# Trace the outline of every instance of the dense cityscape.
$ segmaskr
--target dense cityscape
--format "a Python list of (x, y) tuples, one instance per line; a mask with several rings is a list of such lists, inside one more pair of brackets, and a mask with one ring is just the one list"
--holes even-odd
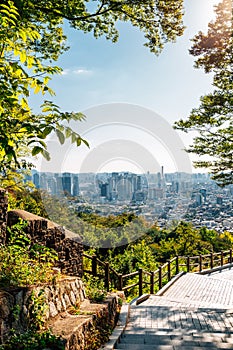
[(143, 216), (147, 222), (152, 223), (157, 222), (160, 227), (166, 227), (172, 222), (182, 220), (192, 222), (195, 227), (205, 226), (210, 229), (215, 229), (220, 233), (226, 231), (233, 232), (233, 223), (231, 219), (233, 215), (233, 208), (232, 204), (233, 194), (233, 185), (227, 186), (223, 188), (218, 187), (215, 182), (211, 180), (209, 174), (193, 173), (195, 174), (179, 173), (164, 173), (163, 166), (160, 173), (137, 174), (126, 172), (100, 173), (82, 173), (78, 174), (68, 173), (48, 173), (33, 171), (32, 176), (27, 179), (32, 180), (37, 189), (45, 190), (52, 195), (66, 197), (70, 204), (74, 207), (77, 212), (93, 212), (103, 216), (120, 214), (124, 212), (133, 212), (138, 215)]

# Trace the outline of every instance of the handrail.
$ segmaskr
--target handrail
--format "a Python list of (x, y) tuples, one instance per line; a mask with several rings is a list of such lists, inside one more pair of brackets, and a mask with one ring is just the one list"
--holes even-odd
[[(147, 287), (147, 293), (149, 289), (150, 294), (153, 294), (154, 292), (159, 290), (177, 274), (182, 271), (187, 272), (200, 272), (222, 266), (227, 263), (233, 263), (233, 258), (232, 249), (220, 252), (193, 256), (177, 256), (172, 258), (162, 265), (158, 267), (158, 269), (150, 272), (143, 269), (124, 275), (117, 272), (110, 266), (108, 262), (104, 262), (98, 259), (96, 255), (91, 256), (83, 252), (83, 256), (91, 261), (91, 270), (85, 268), (84, 272), (103, 278), (104, 280), (107, 291), (114, 289), (126, 291), (135, 287), (138, 286), (139, 296), (143, 295), (143, 288)], [(127, 279), (131, 278), (130, 284), (127, 284)], [(137, 278), (137, 281), (134, 279)]]
[(139, 272), (137, 271), (135, 272), (133, 272), (122, 276), (123, 280), (124, 278), (133, 277), (139, 274)]

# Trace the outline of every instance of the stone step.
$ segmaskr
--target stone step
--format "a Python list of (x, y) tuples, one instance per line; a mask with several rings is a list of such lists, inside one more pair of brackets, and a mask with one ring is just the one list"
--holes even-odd
[(160, 328), (156, 329), (150, 328), (130, 328), (126, 327), (128, 328), (124, 331), (124, 335), (136, 334), (141, 336), (142, 335), (150, 335), (161, 336), (180, 337), (191, 336), (203, 338), (203, 337), (220, 338), (229, 338), (233, 340), (233, 332), (231, 331), (222, 331), (218, 330), (218, 331), (214, 330), (213, 332), (204, 330), (200, 331), (195, 329), (180, 329)]
[(126, 331), (122, 336), (121, 338), (121, 342), (132, 342), (131, 340), (132, 338), (138, 341), (135, 342), (142, 343), (157, 343), (166, 344), (169, 340), (169, 342), (174, 341), (198, 342), (202, 342), (207, 343), (212, 342), (216, 343), (221, 342), (233, 344), (233, 335), (221, 333), (219, 334), (214, 334), (208, 333), (202, 334), (196, 333), (198, 334), (193, 334), (175, 333), (177, 334), (172, 333), (164, 334), (142, 333), (140, 334), (130, 333)]
[(185, 346), (198, 346), (203, 345), (201, 346), (207, 347), (213, 345), (222, 344), (222, 343), (226, 344), (230, 344), (233, 346), (232, 338), (226, 338), (224, 339), (220, 337), (210, 338), (190, 336), (183, 337), (181, 336), (174, 337), (168, 336), (164, 336), (144, 335), (146, 336), (140, 335), (127, 335), (120, 338), (120, 343), (124, 343), (129, 344), (133, 343), (137, 344), (158, 345), (162, 345)]
[(228, 330), (224, 329), (217, 329), (219, 330), (214, 329), (213, 331), (209, 330), (199, 330), (192, 328), (187, 329), (177, 328), (154, 328), (134, 327), (130, 327), (128, 326), (124, 332), (126, 334), (144, 334), (165, 335), (190, 335), (203, 336), (208, 335), (222, 337), (233, 337), (233, 328)]
[[(114, 348), (114, 349), (118, 349), (135, 350), (174, 350), (174, 347), (171, 345), (158, 345), (134, 344), (117, 344)], [(198, 349), (200, 350), (200, 348)]]
[(165, 312), (175, 310), (186, 310), (195, 311), (210, 312), (214, 311), (218, 313), (228, 313), (228, 314), (233, 312), (232, 304), (230, 305), (221, 304), (221, 303), (216, 304), (216, 303), (211, 306), (208, 302), (191, 300), (188, 301), (180, 298), (179, 300), (174, 299), (171, 297), (162, 296), (158, 297), (152, 295), (147, 302), (137, 305), (130, 306), (130, 309), (134, 311), (135, 309), (141, 313), (145, 313), (149, 310), (157, 308), (161, 312)]
[(120, 343), (115, 345), (114, 349), (136, 350), (201, 350), (199, 349), (206, 350), (226, 350), (233, 349), (232, 344), (223, 344), (225, 343), (218, 344), (204, 345), (206, 344), (196, 345), (189, 345), (191, 346), (185, 345), (159, 345), (153, 344), (155, 345), (139, 344), (132, 344)]

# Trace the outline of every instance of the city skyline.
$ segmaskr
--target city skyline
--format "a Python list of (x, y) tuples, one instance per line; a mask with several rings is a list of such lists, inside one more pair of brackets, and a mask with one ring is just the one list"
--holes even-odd
[(65, 204), (70, 208), (72, 208), (74, 216), (80, 213), (95, 213), (102, 216), (115, 215), (119, 215), (123, 213), (133, 213), (144, 218), (149, 223), (157, 222), (160, 227), (168, 227), (174, 220), (178, 222), (181, 220), (192, 222), (195, 228), (202, 227), (203, 225), (210, 229), (217, 229), (220, 233), (226, 230), (233, 231), (233, 224), (231, 218), (233, 214), (233, 207), (232, 203), (233, 193), (233, 184), (222, 188), (218, 187), (214, 181), (210, 179), (209, 175), (204, 173), (193, 174), (179, 173), (166, 173), (163, 168), (159, 173), (153, 174), (135, 174), (127, 172), (73, 174), (69, 173), (58, 174), (50, 173), (39, 173), (33, 170), (32, 179), (37, 188), (41, 191), (42, 201), (44, 200), (46, 211), (53, 222), (53, 205), (46, 206), (47, 200), (44, 191), (52, 194), (51, 201), (54, 195), (54, 201), (55, 208), (58, 204), (58, 199), (60, 198), (62, 208)]

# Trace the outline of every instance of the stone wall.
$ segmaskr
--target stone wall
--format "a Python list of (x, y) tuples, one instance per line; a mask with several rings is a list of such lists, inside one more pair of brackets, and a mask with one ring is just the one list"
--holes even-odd
[(67, 277), (53, 284), (36, 287), (19, 288), (4, 290), (0, 290), (0, 344), (4, 344), (10, 336), (10, 332), (13, 328), (17, 332), (25, 332), (29, 327), (31, 322), (35, 322), (34, 317), (38, 311), (37, 306), (37, 298), (44, 306), (42, 310), (42, 315), (48, 327), (52, 330), (53, 334), (60, 337), (63, 341), (65, 345), (65, 350), (91, 350), (98, 349), (102, 342), (107, 340), (110, 330), (114, 328), (117, 320), (119, 308), (118, 302), (119, 298), (115, 293), (110, 294), (102, 303), (94, 304), (85, 298), (85, 292), (83, 284), (80, 278), (71, 277)]
[(8, 200), (7, 195), (5, 190), (1, 189), (0, 190), (0, 244), (5, 244), (6, 234), (6, 228), (7, 216)]
[(4, 343), (8, 339), (10, 330), (15, 329), (16, 331), (23, 332), (27, 330), (31, 322), (35, 322), (34, 317), (37, 310), (37, 299), (43, 306), (41, 317), (46, 321), (51, 320), (59, 314), (68, 310), (71, 306), (75, 307), (81, 304), (85, 299), (85, 291), (81, 278), (67, 277), (53, 284), (36, 287), (29, 287), (9, 289), (2, 289), (0, 292), (0, 334), (1, 336), (0, 343)]
[(51, 328), (53, 333), (63, 339), (65, 343), (65, 350), (98, 350), (102, 344), (106, 342), (118, 319), (119, 309), (119, 299), (116, 293), (111, 293), (104, 302), (96, 304), (92, 304), (81, 306), (79, 315), (66, 314), (66, 317), (62, 316), (50, 323)]
[(28, 222), (27, 233), (30, 237), (31, 242), (40, 244), (53, 249), (58, 253), (58, 258), (57, 267), (59, 267), (64, 274), (81, 277), (83, 274), (82, 258), (83, 252), (83, 246), (79, 235), (67, 230), (60, 226), (48, 220), (33, 214), (27, 212), (23, 210), (13, 210), (8, 212), (8, 216), (7, 225), (10, 226), (18, 222), (19, 218), (20, 218)]
[(4, 189), (0, 189), (0, 244), (4, 244), (7, 243), (7, 238), (6, 225), (11, 226), (19, 221), (20, 218), (28, 222), (27, 232), (31, 239), (32, 244), (35, 243), (41, 244), (54, 249), (58, 254), (58, 260), (57, 264), (63, 273), (81, 277), (83, 274), (82, 258), (83, 252), (83, 247), (80, 236), (77, 234), (65, 229), (57, 224), (38, 216), (27, 212), (23, 210), (12, 210), (7, 212), (8, 202), (7, 194)]

